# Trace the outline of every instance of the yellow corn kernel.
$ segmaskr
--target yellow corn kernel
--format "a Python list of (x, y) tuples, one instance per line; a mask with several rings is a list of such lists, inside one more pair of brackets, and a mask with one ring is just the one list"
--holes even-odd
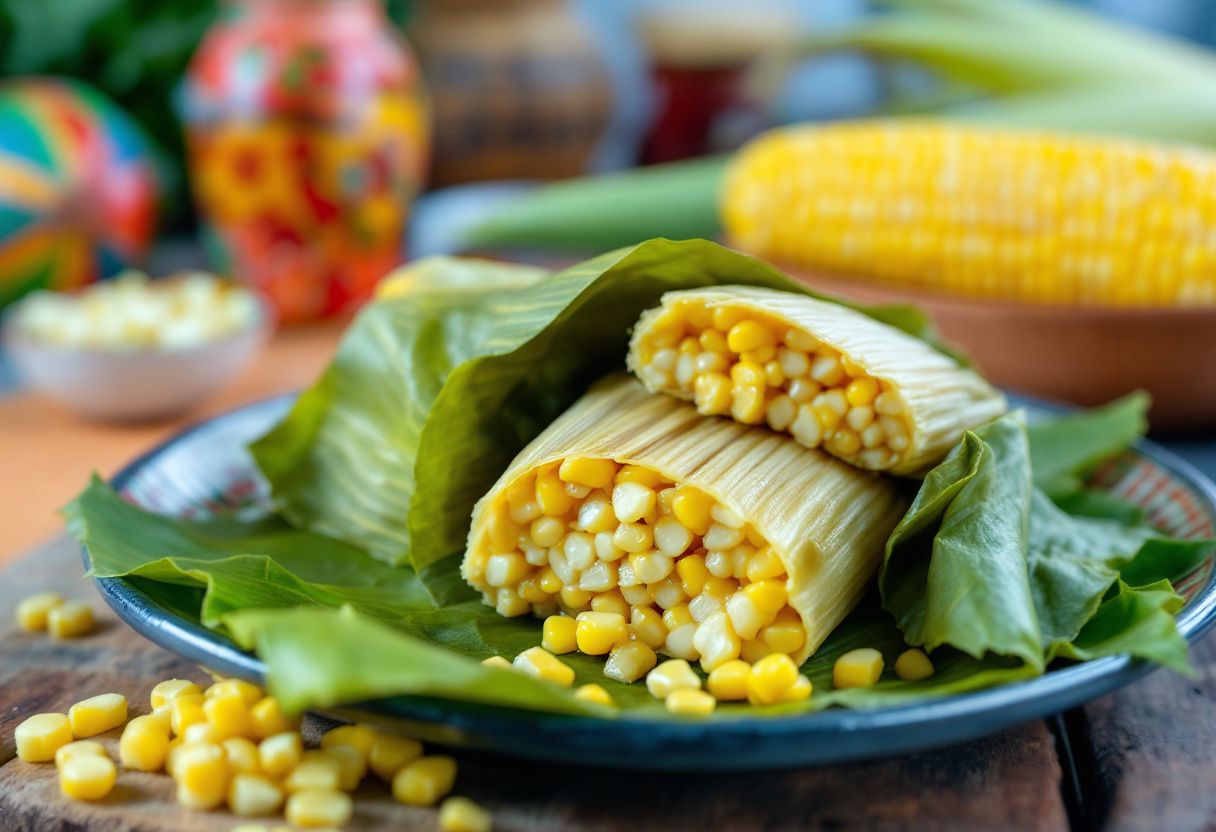
[(666, 709), (673, 714), (688, 716), (704, 716), (713, 712), (716, 705), (716, 699), (710, 694), (704, 691), (690, 688), (682, 688), (671, 691), (665, 700)]
[(47, 713), (32, 716), (20, 723), (15, 730), (14, 738), (18, 757), (28, 762), (45, 762), (53, 760), (58, 749), (74, 740), (68, 716), (57, 713)]
[(853, 456), (861, 450), (861, 440), (859, 434), (851, 429), (837, 429), (824, 446), (834, 454), (844, 457)]
[(491, 813), (472, 801), (463, 797), (450, 797), (445, 800), (440, 808), (438, 821), (440, 832), (490, 832), (492, 825)]
[(574, 500), (566, 490), (563, 483), (555, 473), (543, 473), (537, 476), (535, 491), (537, 504), (546, 516), (555, 517), (562, 517), (573, 508)]
[(258, 746), (252, 741), (245, 737), (231, 737), (223, 740), (220, 744), (224, 749), (229, 762), (230, 770), (235, 774), (259, 774), (261, 770), (260, 766)]
[(389, 783), (394, 775), (405, 765), (422, 756), (423, 750), (422, 744), (417, 739), (388, 734), (378, 733), (370, 747), (368, 757), (369, 768), (379, 777)]
[(300, 762), (291, 771), (283, 781), (283, 789), (289, 793), (307, 790), (328, 790), (339, 791), (342, 780), (342, 774), (339, 761), (318, 751), (308, 751)]
[(737, 659), (725, 662), (714, 669), (709, 675), (707, 681), (707, 688), (714, 698), (720, 701), (739, 701), (747, 698), (747, 685), (751, 667), (747, 662)]
[(541, 647), (537, 646), (525, 650), (516, 657), (513, 663), (513, 667), (539, 679), (546, 680), (567, 688), (573, 684), (574, 676), (574, 671)]
[(344, 745), (356, 748), (365, 760), (372, 744), (378, 735), (378, 731), (373, 727), (366, 724), (358, 723), (335, 727), (324, 734), (320, 741), (320, 748), (327, 749), (335, 746)]
[(563, 588), (560, 594), (561, 601), (566, 607), (574, 609), (580, 608), (586, 606), (590, 601), (592, 594), (588, 591), (579, 589), (574, 586), (568, 586)]
[(353, 746), (347, 745), (332, 745), (323, 749), (325, 755), (333, 759), (338, 763), (339, 773), (339, 788), (343, 791), (352, 791), (356, 789), (367, 773), (367, 763), (366, 756)]
[(392, 782), (393, 797), (401, 803), (418, 806), (432, 806), (449, 793), (454, 783), (457, 769), (455, 760), (448, 756), (435, 755), (421, 757), (408, 764), (395, 775)]
[(215, 728), (210, 724), (206, 722), (192, 724), (187, 727), (185, 731), (182, 735), (183, 742), (187, 744), (203, 742), (215, 744), (219, 745), (223, 738)]
[(47, 629), (50, 634), (58, 638), (67, 638), (76, 637), (87, 633), (92, 629), (94, 620), (92, 608), (86, 603), (79, 601), (69, 600), (49, 610), (47, 616)]
[(304, 789), (289, 796), (286, 802), (285, 817), (293, 826), (306, 827), (340, 827), (348, 822), (353, 812), (353, 802), (349, 795), (338, 791), (323, 789)]
[(203, 709), (204, 697), (200, 694), (182, 694), (171, 701), (170, 708), (171, 731), (176, 735), (181, 736), (189, 726), (206, 721), (206, 715)]
[(628, 641), (629, 632), (627, 622), (621, 614), (613, 613), (580, 612), (576, 620), (576, 640), (579, 651), (588, 655), (606, 655), (615, 647)]
[(648, 673), (646, 677), (647, 688), (651, 695), (659, 699), (666, 699), (674, 690), (685, 689), (701, 690), (701, 681), (685, 659), (671, 659), (660, 664)]
[(220, 681), (208, 688), (206, 692), (207, 697), (224, 696), (239, 696), (244, 702), (246, 706), (250, 708), (261, 700), (265, 695), (264, 691), (256, 684), (237, 678), (227, 678)]
[(711, 512), (714, 505), (713, 498), (697, 489), (689, 486), (683, 486), (678, 489), (675, 497), (672, 502), (673, 513), (682, 525), (699, 535), (705, 534), (712, 523)]
[(227, 803), (230, 810), (238, 816), (247, 817), (265, 816), (275, 814), (284, 803), (284, 795), (280, 787), (267, 777), (252, 773), (236, 773), (229, 783), (227, 794)]
[(694, 385), (694, 399), (698, 412), (704, 415), (718, 415), (727, 413), (731, 407), (732, 399), (732, 386), (729, 378), (721, 372), (709, 372), (699, 375), (696, 379)]
[(714, 327), (721, 331), (726, 332), (733, 328), (734, 325), (744, 319), (748, 315), (746, 311), (738, 307), (726, 305), (719, 305), (711, 308), (712, 319)]
[(845, 653), (836, 660), (833, 667), (833, 684), (837, 689), (874, 686), (878, 681), (883, 669), (883, 658), (880, 652), (872, 648), (858, 648)]
[(702, 351), (723, 353), (728, 351), (729, 349), (725, 335), (721, 332), (713, 330), (707, 330), (700, 333), (698, 337), (698, 342), (699, 346)]
[(770, 613), (775, 613), (783, 607), (786, 603), (788, 596), (784, 581), (770, 579), (751, 583), (739, 590), (748, 596), (760, 610)]
[(653, 649), (643, 641), (630, 641), (613, 648), (603, 670), (606, 676), (615, 680), (629, 683), (643, 677), (654, 668), (657, 662), (657, 657)]
[(630, 615), (630, 606), (619, 590), (615, 589), (594, 596), (591, 602), (592, 612), (616, 613), (627, 619)]
[(231, 737), (244, 736), (252, 732), (248, 705), (244, 699), (238, 695), (223, 694), (204, 699), (203, 710), (207, 722), (215, 731), (217, 738), (221, 740)]
[(748, 386), (744, 387), (736, 387), (733, 392), (731, 411), (732, 418), (739, 422), (746, 424), (760, 424), (765, 421), (766, 403), (764, 388), (755, 386)]
[(615, 703), (610, 694), (601, 686), (597, 684), (592, 683), (579, 686), (574, 692), (574, 698), (585, 701), (611, 707), (615, 707)]
[(810, 680), (804, 675), (800, 674), (795, 682), (787, 690), (781, 700), (783, 702), (792, 702), (804, 700), (810, 697), (813, 691), (813, 686)]
[(934, 674), (935, 669), (930, 659), (921, 649), (912, 648), (900, 654), (895, 663), (894, 668), (896, 674), (901, 680), (910, 681), (919, 681), (930, 677)]
[(226, 798), (230, 775), (226, 754), (221, 746), (209, 743), (185, 744), (174, 754), (173, 775), (177, 785), (177, 801), (188, 809), (205, 811), (221, 805)]
[(95, 736), (124, 724), (127, 718), (127, 701), (123, 695), (115, 693), (107, 693), (85, 699), (75, 704), (69, 709), (68, 716), (73, 735), (78, 738)]
[(259, 761), (261, 770), (269, 776), (277, 778), (285, 775), (300, 763), (302, 756), (302, 737), (298, 732), (290, 731), (274, 735), (262, 741), (259, 745)]
[(626, 464), (620, 468), (615, 479), (615, 483), (633, 482), (652, 488), (657, 488), (665, 482), (659, 473), (645, 466)]
[(879, 393), (879, 387), (877, 381), (872, 378), (858, 378), (850, 382), (845, 391), (846, 401), (852, 406), (862, 406), (871, 404)]
[(159, 771), (164, 767), (168, 754), (170, 741), (168, 729), (161, 720), (152, 716), (138, 716), (129, 721), (125, 727), (119, 742), (119, 758), (124, 768), (128, 769), (148, 772)]
[(679, 558), (676, 562), (676, 570), (681, 582), (681, 587), (685, 595), (691, 598), (701, 593), (706, 581), (711, 577), (705, 563), (704, 555), (692, 554)]
[(27, 631), (39, 631), (47, 629), (49, 612), (64, 603), (64, 599), (56, 592), (40, 592), (22, 599), (18, 604), (16, 610), (16, 620), (19, 627)]
[(767, 379), (765, 369), (761, 366), (752, 362), (740, 361), (731, 367), (730, 376), (732, 383), (737, 387), (765, 387)]
[(164, 764), (164, 772), (171, 776), (174, 776), (174, 762), (177, 755), (185, 745), (183, 737), (175, 737), (169, 741)]
[(594, 489), (608, 489), (613, 485), (617, 472), (617, 466), (615, 462), (609, 459), (582, 457), (573, 457), (563, 460), (559, 469), (559, 477), (562, 481), (582, 485)]
[(806, 634), (804, 626), (795, 611), (792, 616), (786, 619), (779, 615), (777, 620), (760, 630), (759, 637), (771, 651), (780, 653), (793, 654), (798, 652), (805, 642)]
[(552, 654), (563, 654), (572, 652), (577, 648), (576, 637), (576, 622), (574, 618), (563, 615), (553, 615), (545, 619), (542, 630), (542, 639), (541, 646)]
[(109, 754), (101, 743), (93, 740), (79, 740), (70, 742), (56, 750), (54, 757), (56, 767), (60, 766), (67, 760), (77, 756), (86, 755), (104, 756), (108, 758)]
[(742, 320), (730, 329), (727, 338), (728, 347), (733, 352), (742, 353), (775, 346), (776, 342), (776, 336), (770, 328), (754, 320)]
[(747, 687), (749, 703), (759, 705), (765, 705), (780, 702), (799, 677), (798, 668), (788, 654), (774, 653), (762, 658), (753, 665), (749, 674)]
[(513, 669), (510, 661), (501, 656), (494, 655), (486, 658), (481, 661), (481, 665), (507, 670)]
[(276, 734), (299, 729), (300, 721), (299, 717), (290, 717), (284, 714), (277, 699), (272, 696), (265, 696), (252, 707), (249, 712), (249, 731), (252, 737), (260, 741)]
[(747, 577), (749, 581), (756, 582), (778, 577), (785, 574), (785, 566), (770, 546), (765, 546), (749, 559), (747, 566)]
[(508, 506), (502, 505), (489, 512), (487, 523), (487, 529), (492, 548), (496, 551), (511, 551), (517, 544), (520, 532), (520, 527), (514, 523), (508, 515)]
[(166, 707), (176, 698), (181, 695), (195, 695), (203, 693), (198, 685), (191, 681), (180, 679), (170, 679), (158, 683), (152, 689), (150, 696), (150, 705), (154, 710)]
[(115, 764), (108, 756), (94, 755), (80, 755), (67, 759), (58, 769), (60, 790), (65, 796), (78, 800), (93, 801), (102, 799), (110, 793), (116, 781), (117, 771)]

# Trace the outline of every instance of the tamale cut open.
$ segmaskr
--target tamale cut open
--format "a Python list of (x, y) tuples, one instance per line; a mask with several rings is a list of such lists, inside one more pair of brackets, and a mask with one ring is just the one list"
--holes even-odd
[(461, 575), (505, 616), (614, 611), (624, 616), (631, 641), (676, 658), (699, 660), (706, 671), (740, 656), (750, 662), (777, 651), (803, 662), (858, 603), (881, 559), (884, 545), (908, 504), (899, 481), (855, 468), (768, 430), (701, 415), (693, 405), (675, 398), (650, 394), (635, 380), (620, 373), (600, 381), (526, 448), (476, 506)]
[(703, 415), (724, 415), (747, 424), (765, 424), (810, 448), (819, 448), (862, 468), (915, 476), (940, 462), (965, 432), (1003, 414), (1005, 398), (981, 377), (923, 341), (847, 307), (800, 294), (746, 286), (721, 286), (713, 288), (668, 292), (659, 307), (643, 312), (632, 337), (627, 364), (649, 390), (693, 401)]

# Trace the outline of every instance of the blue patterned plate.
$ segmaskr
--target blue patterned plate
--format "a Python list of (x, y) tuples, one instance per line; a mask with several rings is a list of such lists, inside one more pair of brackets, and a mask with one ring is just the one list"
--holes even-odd
[[(364, 703), (335, 713), (341, 716), (394, 725), (430, 741), (494, 750), (518, 756), (635, 769), (692, 770), (772, 769), (886, 756), (959, 741), (1043, 717), (1092, 699), (1145, 675), (1153, 666), (1124, 657), (1111, 657), (1053, 670), (1034, 680), (918, 704), (864, 711), (833, 709), (804, 715), (716, 721), (712, 724), (627, 718), (607, 720), (562, 716), (419, 697), (401, 697)], [(292, 404), (289, 396), (250, 405), (189, 429), (137, 459), (116, 476), (113, 484), (131, 501), (152, 511), (188, 518), (206, 517), (220, 511), (265, 512), (270, 496), (244, 447), (276, 422)], [(1210, 538), (1216, 525), (1216, 488), (1191, 466), (1151, 443), (1145, 442), (1095, 473), (1094, 483), (1145, 508), (1152, 523), (1176, 537)], [(225, 674), (262, 681), (264, 664), (223, 637), (162, 607), (132, 583), (120, 578), (95, 581), (106, 602), (135, 630), (166, 649)], [(1216, 621), (1216, 585), (1211, 557), (1178, 588), (1189, 601), (1179, 616), (1179, 627), (1188, 640), (1195, 642)], [(1045, 408), (1027, 403), (1033, 413)]]

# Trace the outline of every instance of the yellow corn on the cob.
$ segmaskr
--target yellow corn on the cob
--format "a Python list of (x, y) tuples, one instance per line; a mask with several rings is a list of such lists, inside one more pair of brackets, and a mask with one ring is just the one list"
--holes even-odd
[[(503, 615), (552, 616), (559, 611), (575, 617), (575, 647), (587, 654), (609, 654), (605, 673), (616, 680), (635, 681), (654, 667), (656, 650), (679, 660), (699, 660), (706, 672), (745, 654), (784, 649), (801, 662), (857, 603), (881, 556), (885, 540), (906, 506), (893, 480), (873, 476), (770, 432), (726, 420), (706, 419), (691, 405), (671, 397), (650, 395), (635, 381), (621, 374), (599, 383), (524, 450), (476, 508), (461, 574)], [(593, 611), (598, 598), (629, 605), (628, 613)], [(566, 500), (552, 494), (556, 479)], [(558, 660), (534, 647), (548, 663)]]
[(1042, 303), (1096, 306), (1179, 306), (1216, 304), (1216, 154), (1197, 148), (919, 120), (877, 120), (779, 129), (754, 140), (734, 159), (721, 192), (721, 216), (729, 239), (737, 246), (778, 262), (823, 269), (954, 294)]

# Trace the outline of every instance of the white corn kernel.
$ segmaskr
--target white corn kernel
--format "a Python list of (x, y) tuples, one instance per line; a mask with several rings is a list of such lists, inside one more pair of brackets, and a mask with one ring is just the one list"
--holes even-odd
[(634, 554), (629, 557), (629, 562), (637, 579), (645, 584), (653, 584), (661, 581), (673, 572), (674, 566), (674, 560), (666, 555), (656, 551)]
[(792, 436), (802, 445), (813, 448), (818, 446), (822, 440), (822, 427), (811, 405), (805, 403), (799, 407), (797, 415), (789, 429)]
[(695, 621), (701, 622), (723, 608), (723, 600), (706, 592), (702, 592), (688, 602), (688, 609)]
[(693, 643), (699, 654), (702, 668), (708, 672), (728, 661), (738, 658), (741, 648), (741, 641), (726, 613), (717, 611), (699, 624), (694, 635)]
[(745, 524), (744, 518), (732, 509), (721, 503), (715, 503), (710, 511), (711, 517), (717, 524), (732, 529), (742, 529)]
[(810, 371), (811, 363), (806, 352), (783, 347), (777, 350), (777, 359), (782, 371), (787, 378), (793, 379), (807, 375)]
[(591, 535), (581, 532), (570, 532), (566, 537), (562, 545), (565, 556), (570, 567), (579, 572), (590, 567), (596, 558), (594, 539)]
[(603, 593), (615, 588), (617, 584), (617, 569), (616, 564), (596, 559), (591, 566), (582, 573), (578, 585), (580, 589), (592, 592)]
[(636, 640), (617, 645), (611, 652), (604, 668), (604, 673), (608, 678), (627, 683), (633, 682), (647, 674), (655, 666), (657, 659), (653, 648), (645, 642)]
[(691, 660), (697, 659), (699, 655), (694, 644), (694, 640), (697, 625), (694, 621), (674, 628), (670, 630), (665, 641), (664, 652), (671, 656), (682, 659)]
[(655, 524), (653, 533), (655, 545), (662, 554), (673, 558), (683, 554), (691, 543), (693, 538), (692, 531), (683, 526), (674, 516), (663, 516)]
[(655, 602), (664, 610), (677, 606), (687, 600), (683, 589), (682, 583), (676, 575), (672, 574), (655, 584), (648, 587)]
[(701, 680), (684, 659), (670, 659), (655, 667), (646, 676), (646, 686), (651, 695), (659, 699), (665, 699), (675, 690), (684, 689), (701, 690)]
[(768, 404), (767, 423), (774, 431), (785, 431), (790, 425), (797, 414), (797, 405), (789, 396), (782, 394), (777, 396)]
[(656, 505), (657, 496), (651, 488), (636, 482), (624, 482), (616, 485), (612, 492), (612, 508), (618, 519), (623, 523), (633, 523), (645, 517)]
[(744, 538), (743, 531), (716, 523), (709, 528), (703, 538), (705, 549), (713, 551), (729, 550), (740, 544)]

